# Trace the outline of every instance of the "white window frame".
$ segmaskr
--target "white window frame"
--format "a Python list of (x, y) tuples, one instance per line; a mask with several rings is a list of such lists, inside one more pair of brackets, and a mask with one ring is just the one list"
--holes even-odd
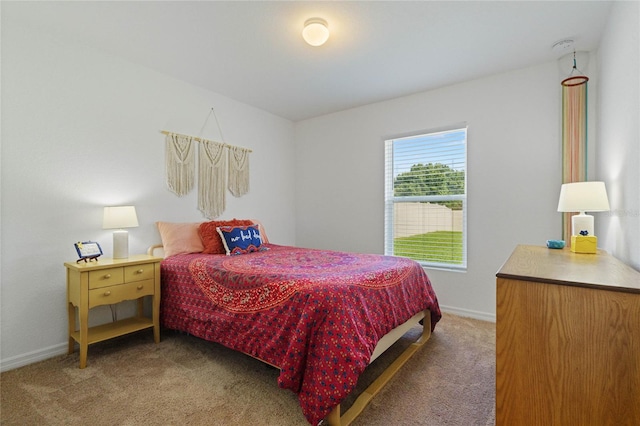
[[(384, 255), (394, 255), (394, 205), (403, 202), (430, 202), (453, 201), (462, 201), (463, 209), (462, 227), (463, 231), (462, 236), (462, 263), (458, 264), (417, 260), (425, 268), (450, 270), (455, 271), (467, 271), (467, 214), (468, 210), (467, 199), (467, 180), (468, 172), (467, 163), (468, 141), (468, 127), (464, 124), (443, 129), (421, 132), (413, 135), (389, 139), (385, 141), (385, 220)], [(393, 146), (394, 141), (409, 139), (460, 131), (464, 131), (465, 135), (464, 141), (464, 194), (448, 195), (413, 196), (402, 196), (396, 197), (394, 193)], [(428, 163), (429, 161), (417, 157), (415, 163)]]

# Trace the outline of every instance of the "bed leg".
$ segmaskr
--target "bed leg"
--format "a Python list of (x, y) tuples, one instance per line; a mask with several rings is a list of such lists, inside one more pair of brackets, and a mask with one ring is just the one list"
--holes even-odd
[(423, 319), (423, 331), (421, 336), (416, 343), (420, 344), (421, 345), (425, 343), (430, 339), (431, 335), (431, 315), (430, 311), (426, 310), (425, 312), (425, 316)]
[(330, 426), (341, 426), (341, 422), (340, 415), (341, 411), (340, 408), (340, 404), (336, 405), (338, 406), (335, 406), (326, 418), (326, 423)]

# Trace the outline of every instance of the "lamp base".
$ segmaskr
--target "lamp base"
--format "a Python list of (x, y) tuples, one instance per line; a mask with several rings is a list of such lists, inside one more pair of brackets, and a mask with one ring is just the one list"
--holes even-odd
[(572, 235), (583, 235), (580, 231), (586, 231), (588, 236), (594, 236), (594, 217), (583, 212), (579, 213), (579, 214), (572, 216)]
[(571, 238), (571, 244), (570, 251), (576, 253), (586, 253), (595, 254), (597, 251), (597, 237), (593, 236), (589, 236), (573, 235)]
[(128, 258), (128, 231), (124, 230), (118, 230), (113, 232), (113, 258), (115, 259)]

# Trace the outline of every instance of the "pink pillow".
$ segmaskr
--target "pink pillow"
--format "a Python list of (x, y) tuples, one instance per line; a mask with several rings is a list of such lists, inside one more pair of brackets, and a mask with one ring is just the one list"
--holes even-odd
[(162, 240), (165, 257), (183, 253), (198, 253), (204, 251), (204, 246), (198, 232), (199, 223), (182, 223), (156, 222)]

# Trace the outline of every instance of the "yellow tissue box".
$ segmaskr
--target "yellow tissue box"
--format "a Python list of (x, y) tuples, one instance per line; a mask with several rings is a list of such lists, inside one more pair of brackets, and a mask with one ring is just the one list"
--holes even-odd
[(597, 236), (589, 236), (571, 235), (571, 246), (570, 248), (571, 252), (580, 253), (590, 253), (595, 254), (597, 250)]

